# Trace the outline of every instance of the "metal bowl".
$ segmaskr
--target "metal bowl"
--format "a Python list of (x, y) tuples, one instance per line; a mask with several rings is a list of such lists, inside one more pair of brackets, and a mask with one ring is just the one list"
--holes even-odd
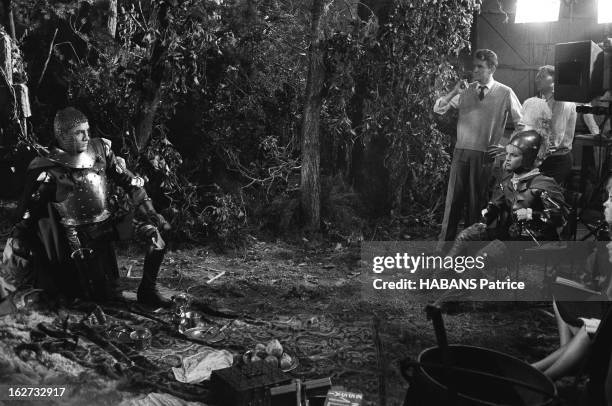
[(142, 329), (137, 329), (130, 333), (130, 337), (134, 344), (137, 349), (142, 350), (148, 349), (151, 345), (152, 339), (152, 334), (150, 330), (146, 328), (140, 328)]
[(178, 328), (179, 332), (184, 333), (186, 330), (202, 326), (202, 314), (198, 312), (192, 311), (188, 311), (183, 313), (181, 318), (179, 320), (178, 324)]
[(224, 332), (222, 332), (218, 326), (201, 326), (188, 329), (183, 332), (184, 335), (190, 338), (200, 340), (209, 343), (216, 343), (221, 341), (226, 338)]
[(193, 325), (192, 327), (196, 327), (201, 321), (202, 317), (202, 314), (198, 312), (194, 311), (188, 311), (184, 313), (184, 318), (188, 319)]

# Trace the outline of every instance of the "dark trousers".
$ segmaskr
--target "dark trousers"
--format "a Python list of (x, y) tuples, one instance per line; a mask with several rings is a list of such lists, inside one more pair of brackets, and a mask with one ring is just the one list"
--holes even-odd
[(539, 169), (542, 174), (549, 177), (552, 177), (559, 185), (564, 186), (571, 171), (573, 161), (571, 153), (560, 155), (552, 155), (546, 158), (542, 163)]
[(445, 255), (453, 257), (467, 254), (487, 257), (487, 266), (500, 266), (507, 265), (513, 261), (518, 255), (512, 255), (513, 246), (507, 246), (503, 240), (509, 240), (507, 231), (500, 228), (490, 228), (483, 223), (475, 223), (460, 232), (454, 242), (451, 248)]
[(491, 172), (491, 164), (485, 160), (485, 152), (463, 149), (455, 149), (451, 165), (441, 232), (439, 236), (439, 241), (453, 241), (457, 233), (457, 229), (466, 207), (465, 226), (467, 227), (480, 220), (481, 210), (485, 207), (489, 179)]

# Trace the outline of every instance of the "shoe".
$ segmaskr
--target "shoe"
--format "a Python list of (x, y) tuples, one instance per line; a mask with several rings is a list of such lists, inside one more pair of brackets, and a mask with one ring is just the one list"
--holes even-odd
[(125, 302), (125, 298), (123, 295), (123, 291), (117, 288), (118, 289), (114, 289), (110, 290), (107, 298), (107, 302)]
[(169, 300), (162, 297), (156, 288), (146, 288), (141, 285), (138, 289), (137, 294), (137, 299), (138, 303), (148, 306), (158, 308), (160, 307), (165, 308), (170, 308), (173, 303)]

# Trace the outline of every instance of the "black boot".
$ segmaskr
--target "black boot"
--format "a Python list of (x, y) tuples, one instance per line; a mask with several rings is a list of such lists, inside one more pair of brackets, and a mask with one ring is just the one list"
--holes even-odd
[[(106, 301), (111, 302), (124, 302), (123, 289), (121, 288), (119, 280), (118, 267), (114, 266), (107, 275), (107, 284)], [(114, 260), (115, 265), (117, 260)]]
[(125, 297), (123, 295), (123, 290), (122, 290), (117, 282), (113, 283), (111, 283), (108, 293), (107, 301), (110, 302), (123, 302), (125, 301)]
[(137, 293), (137, 299), (139, 303), (153, 307), (162, 307), (169, 308), (172, 302), (162, 297), (157, 290), (156, 286), (156, 282), (160, 266), (164, 256), (164, 251), (160, 250), (152, 250), (147, 253), (144, 261), (143, 274)]

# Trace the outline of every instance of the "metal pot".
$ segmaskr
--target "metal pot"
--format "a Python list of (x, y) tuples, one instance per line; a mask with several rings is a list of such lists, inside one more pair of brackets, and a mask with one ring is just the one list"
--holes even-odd
[[(456, 406), (551, 406), (557, 404), (557, 394), (555, 386), (550, 379), (530, 365), (512, 356), (496, 351), (478, 347), (458, 345), (449, 345), (447, 348), (450, 366), (443, 361), (441, 347), (431, 347), (421, 352), (416, 363), (412, 363), (408, 367), (414, 367), (414, 374), (408, 378), (411, 387), (406, 400), (410, 405), (425, 406), (451, 405)], [(404, 364), (402, 372), (406, 372)]]

